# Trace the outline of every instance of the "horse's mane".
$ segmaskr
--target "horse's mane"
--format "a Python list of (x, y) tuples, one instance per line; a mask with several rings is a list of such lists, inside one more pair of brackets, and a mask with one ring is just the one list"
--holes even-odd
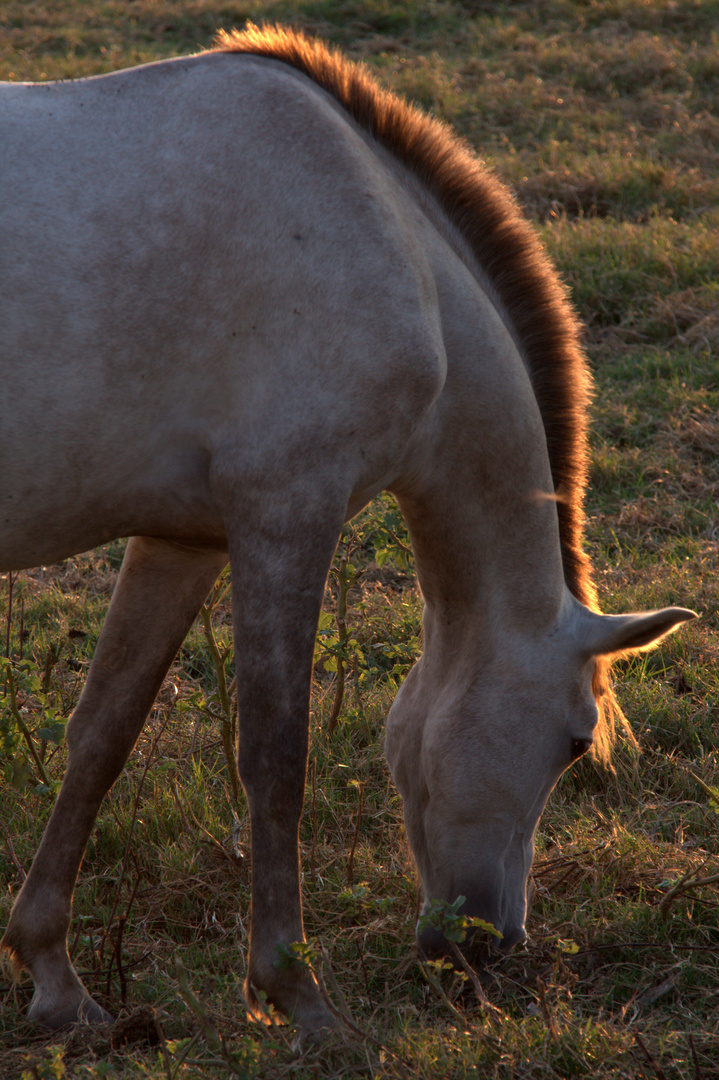
[[(555, 488), (565, 580), (575, 597), (593, 610), (599, 610), (589, 562), (583, 549), (584, 517), (583, 501), (587, 478), (587, 414), (592, 382), (580, 342), (579, 326), (565, 289), (534, 232), (507, 189), (482, 165), (471, 149), (444, 124), (379, 86), (366, 67), (300, 32), (278, 26), (258, 27), (250, 23), (243, 31), (221, 32), (215, 44), (216, 51), (251, 54), (281, 61), (300, 71), (336, 99), (351, 117), (422, 182), (463, 237), (493, 287), (521, 345), (543, 421)], [(595, 742), (597, 755), (607, 761), (618, 719), (632, 736), (611, 689), (608, 661), (599, 659), (593, 684), (600, 716)]]

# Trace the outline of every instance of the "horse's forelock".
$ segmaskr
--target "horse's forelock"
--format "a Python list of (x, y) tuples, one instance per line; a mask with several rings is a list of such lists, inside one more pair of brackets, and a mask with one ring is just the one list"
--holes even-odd
[[(565, 579), (574, 596), (593, 610), (598, 609), (589, 561), (583, 549), (585, 492), (587, 477), (587, 416), (592, 382), (580, 340), (580, 328), (564, 287), (536, 235), (507, 189), (484, 167), (465, 142), (443, 124), (387, 90), (382, 89), (364, 65), (352, 61), (320, 41), (285, 27), (248, 25), (244, 30), (218, 34), (216, 51), (251, 54), (282, 61), (299, 70), (335, 98), (358, 123), (420, 179), (462, 235), (494, 288), (519, 341), (531, 376), (544, 425), (555, 489), (564, 495), (557, 505)], [(600, 711), (595, 750), (598, 758), (608, 762), (618, 723), (632, 736), (611, 687), (610, 660), (598, 658), (593, 687)]]

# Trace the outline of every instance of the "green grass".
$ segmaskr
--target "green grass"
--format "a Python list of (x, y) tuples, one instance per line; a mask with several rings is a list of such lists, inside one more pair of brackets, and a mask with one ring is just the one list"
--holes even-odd
[[(241, 1001), (249, 905), (248, 827), (241, 808), (233, 821), (219, 725), (197, 706), (215, 690), (214, 666), (201, 626), (195, 628), (178, 656), (128, 768), (104, 804), (80, 875), (70, 945), (91, 991), (121, 1016), (115, 1033), (37, 1034), (23, 1019), (30, 988), (1, 984), (0, 1075), (154, 1078), (227, 1076), (227, 1062), (197, 1017), (201, 1011), (226, 1041), (239, 1075), (263, 1077), (704, 1078), (719, 1076), (719, 897), (716, 884), (693, 884), (719, 872), (719, 816), (698, 781), (718, 786), (719, 371), (719, 167), (719, 4), (714, 0), (548, 0), (511, 4), (482, 0), (311, 0), (278, 2), (219, 0), (6, 0), (0, 7), (0, 77), (18, 80), (87, 75), (204, 48), (218, 29), (264, 18), (294, 21), (364, 59), (384, 82), (451, 122), (510, 186), (538, 225), (581, 314), (596, 378), (588, 542), (606, 611), (680, 603), (695, 607), (703, 616), (650, 654), (617, 665), (618, 693), (641, 745), (618, 747), (612, 773), (585, 759), (561, 780), (540, 823), (529, 943), (496, 968), (483, 1005), (457, 974), (426, 981), (412, 945), (419, 888), (382, 752), (383, 724), (397, 680), (419, 648), (420, 601), (410, 567), (373, 564), (367, 543), (352, 556), (365, 573), (349, 592), (349, 621), (357, 661), (349, 661), (341, 721), (331, 740), (326, 733), (334, 692), (332, 618), (318, 653), (308, 787), (302, 835), (307, 934), (327, 949), (335, 979), (365, 1037), (309, 1050), (297, 1059), (287, 1027), (259, 1030), (247, 1021)], [(16, 578), (12, 619), (7, 616), (7, 577), (0, 585), (0, 623), (16, 668), (27, 724), (36, 731), (48, 709), (66, 720), (82, 686), (123, 549), (117, 544)], [(0, 925), (4, 924), (51, 807), (53, 794), (26, 786), (8, 767), (0, 780)], [(35, 738), (52, 788), (63, 775), (64, 748)], [(218, 641), (229, 644), (229, 612), (222, 605), (215, 613)], [(111, 959), (122, 916), (121, 976)], [(336, 575), (326, 597), (330, 617), (337, 599)], [(184, 982), (203, 1004), (191, 1010)]]

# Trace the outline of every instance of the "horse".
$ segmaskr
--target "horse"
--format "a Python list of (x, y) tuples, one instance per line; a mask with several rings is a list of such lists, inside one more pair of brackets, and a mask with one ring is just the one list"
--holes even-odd
[[(80, 700), (67, 726), (67, 769), (50, 821), (11, 913), (1, 946), (13, 970), (27, 969), (35, 983), (28, 1018), (47, 1028), (112, 1019), (74, 972), (67, 948), (73, 888), (100, 804), (126, 762), (171, 663), (220, 571), (230, 562), (240, 732), (237, 764), (248, 801), (252, 841), (251, 925), (246, 994), (251, 1013), (267, 1001), (311, 1036), (336, 1024), (311, 972), (302, 964), (276, 965), (278, 948), (304, 940), (298, 842), (306, 773), (313, 648), (327, 574), (343, 525), (383, 489), (395, 494), (408, 526), (424, 603), (424, 647), (388, 714), (385, 746), (422, 885), (423, 906), (465, 898), (460, 912), (493, 925), (506, 951), (523, 938), (535, 832), (548, 795), (565, 769), (592, 746), (605, 758), (621, 718), (608, 675), (612, 656), (649, 646), (694, 614), (683, 607), (617, 616), (601, 615), (582, 543), (590, 381), (578, 324), (561, 281), (512, 196), (448, 127), (379, 87), (367, 70), (313, 39), (283, 26), (223, 33), (210, 51), (78, 81), (1, 85), (0, 266), (3, 466), (0, 568), (17, 569), (53, 562), (123, 536), (130, 541)], [(440, 930), (419, 920), (419, 948), (430, 957), (450, 948)], [(487, 945), (478, 929), (462, 948), (479, 965)]]

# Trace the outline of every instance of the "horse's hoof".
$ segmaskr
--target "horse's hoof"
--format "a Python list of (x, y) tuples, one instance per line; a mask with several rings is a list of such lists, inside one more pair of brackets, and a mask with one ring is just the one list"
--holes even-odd
[(308, 1049), (311, 1045), (323, 1042), (330, 1033), (343, 1030), (345, 1026), (341, 1019), (330, 1010), (321, 997), (316, 984), (313, 980), (293, 989), (294, 993), (275, 1005), (269, 1003), (265, 994), (261, 992), (251, 983), (247, 982), (244, 989), (245, 1002), (250, 1019), (268, 1025), (281, 1022), (286, 1018), (292, 1026), (298, 1030), (292, 1045), (295, 1050)]
[(115, 1024), (115, 1017), (91, 998), (87, 997), (82, 1003), (78, 1010), (77, 1023), (85, 1023), (94, 1025), (99, 1024)]
[(296, 1056), (300, 1056), (327, 1043), (331, 1037), (336, 1037), (338, 1033), (342, 1030), (337, 1027), (323, 1027), (316, 1029), (309, 1030), (303, 1028), (298, 1030), (292, 1040), (290, 1049), (292, 1054)]
[(114, 1017), (89, 996), (77, 1003), (60, 1009), (49, 1009), (40, 1003), (32, 1002), (27, 1013), (28, 1020), (45, 1030), (56, 1031), (80, 1024), (94, 1025), (114, 1023)]
[(332, 1040), (341, 1040), (349, 1034), (346, 1024), (340, 1019), (328, 1011), (315, 1025), (299, 1025), (291, 1044), (291, 1051), (296, 1055), (301, 1055)]

